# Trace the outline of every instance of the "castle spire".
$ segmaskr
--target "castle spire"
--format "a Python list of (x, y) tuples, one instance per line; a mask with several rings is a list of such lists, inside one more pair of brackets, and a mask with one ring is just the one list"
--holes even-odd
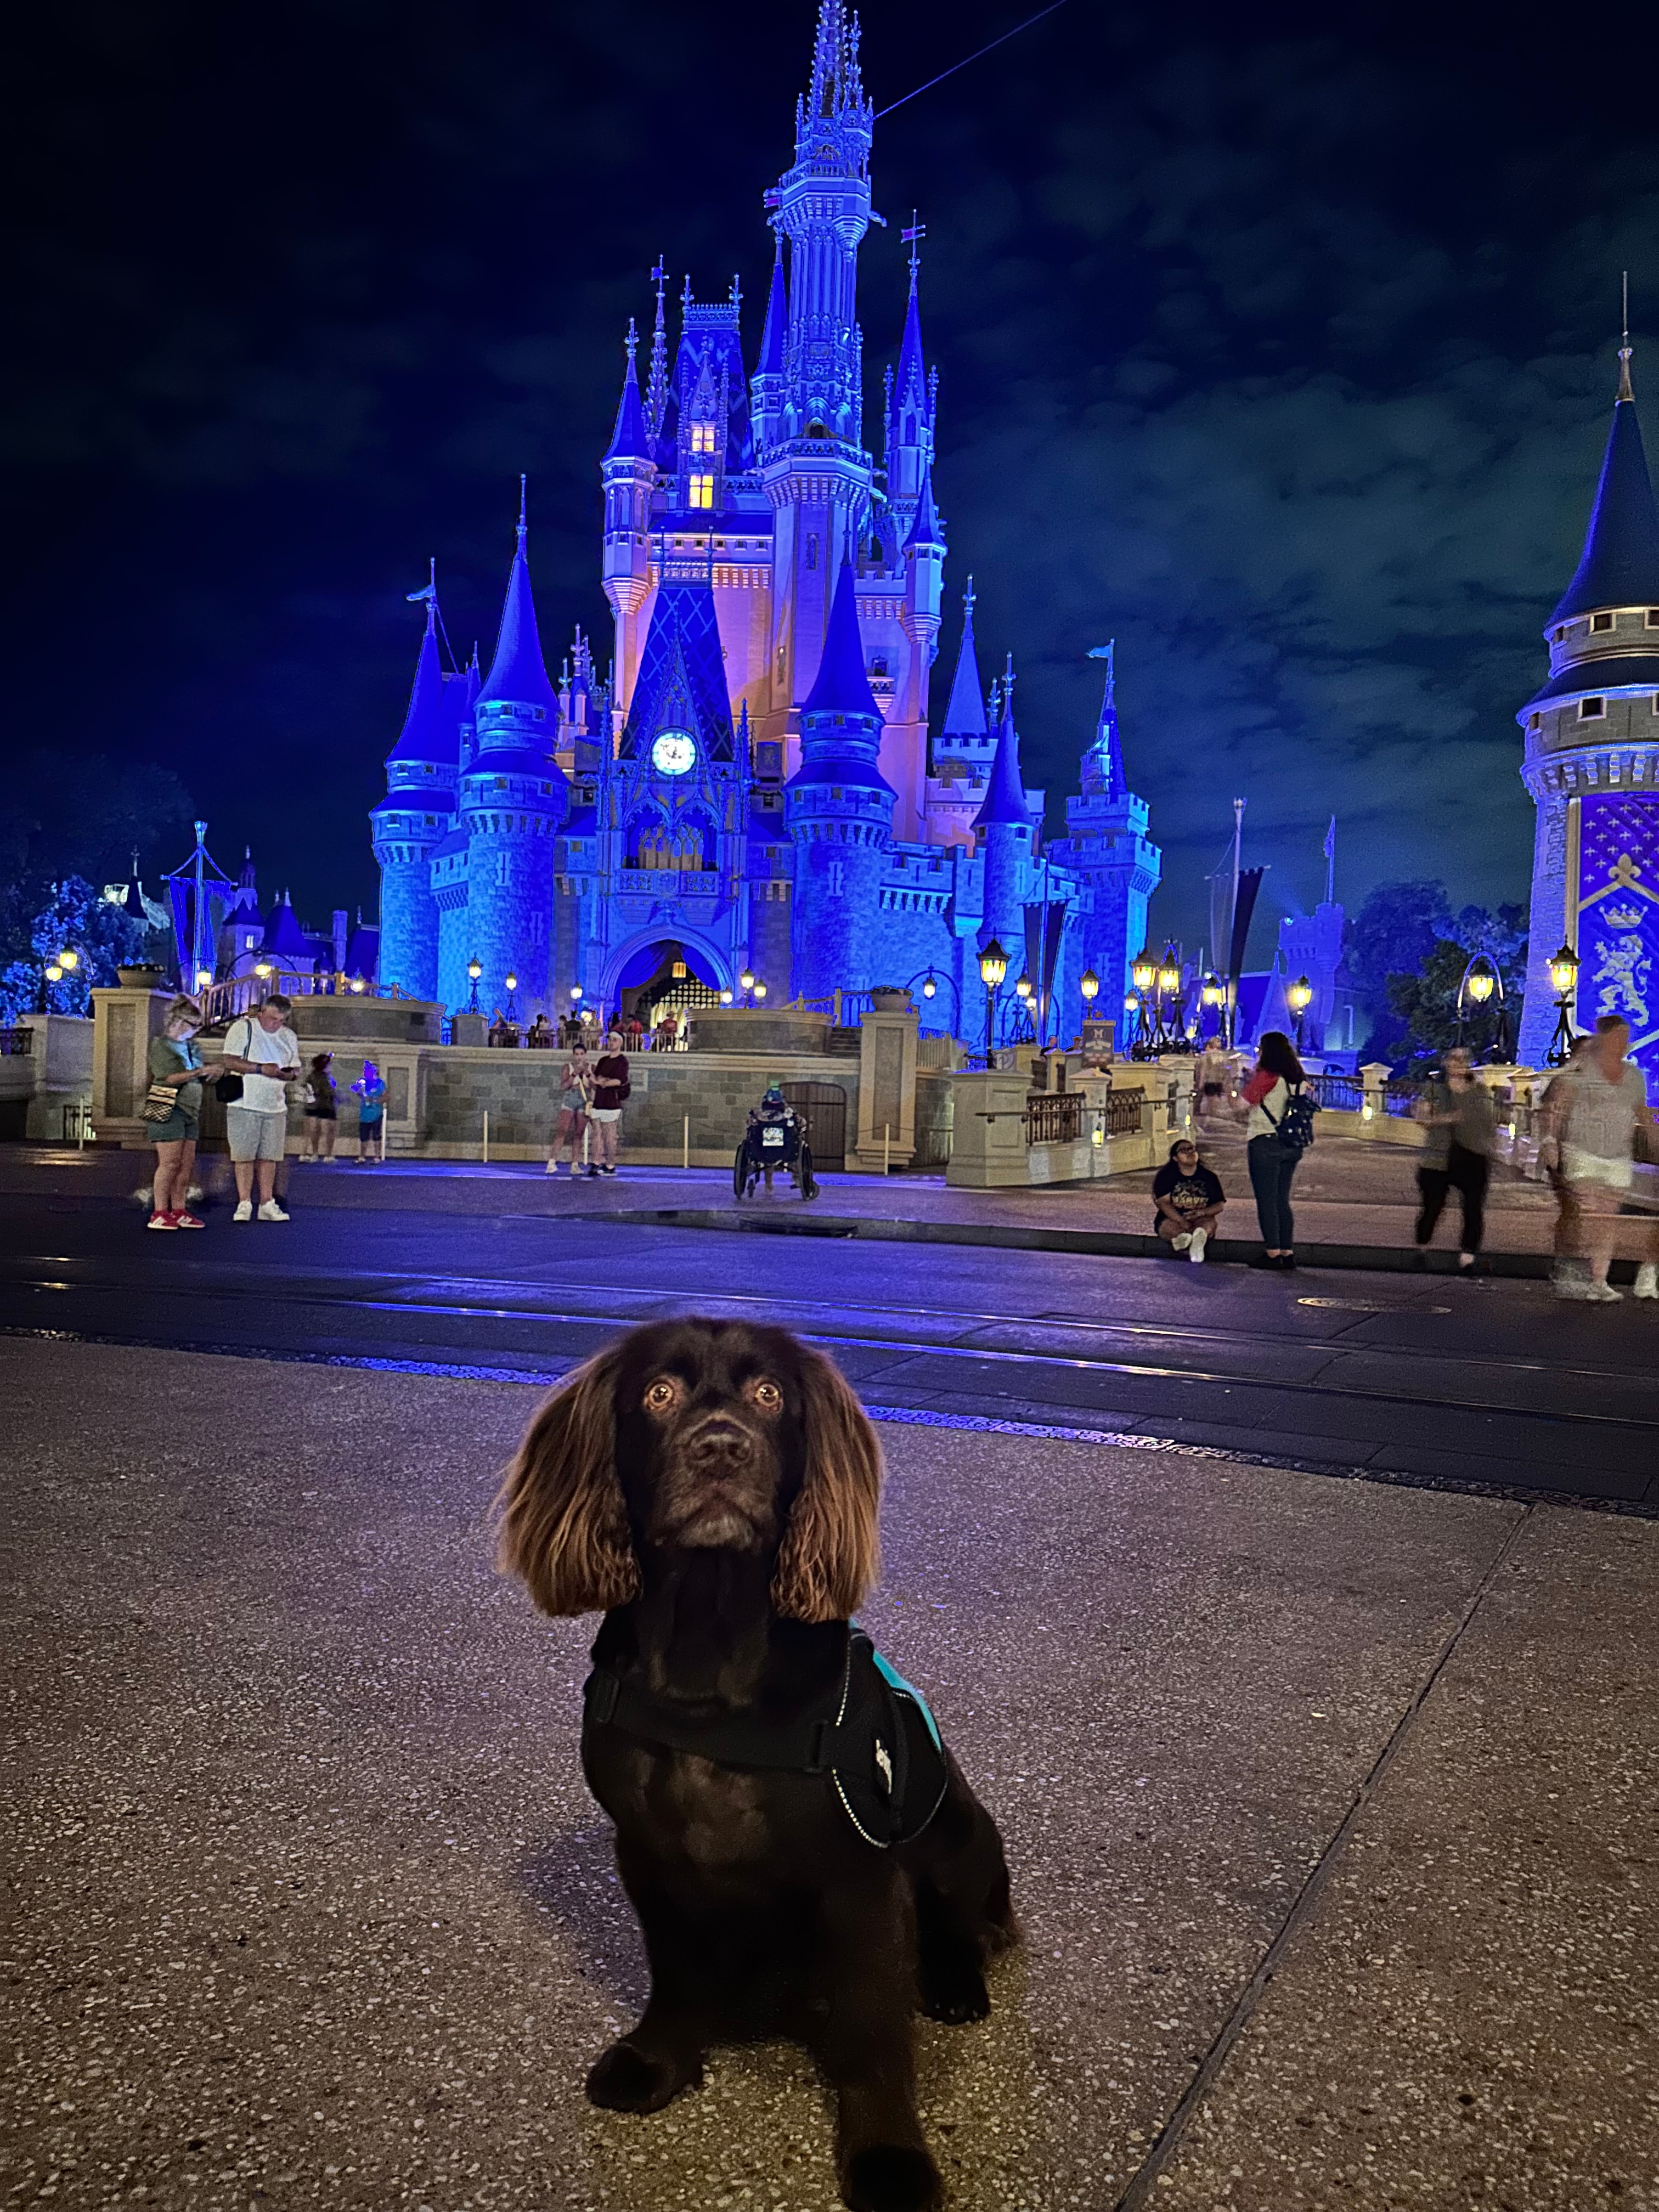
[(775, 253), (757, 368), (757, 376), (781, 376), (783, 371), (785, 343), (787, 321), (787, 303), (783, 264), (783, 240), (781, 229), (775, 232)]
[(1582, 556), (1567, 591), (1550, 617), (1549, 629), (1590, 612), (1627, 606), (1659, 605), (1659, 518), (1638, 423), (1630, 374), (1631, 349), (1626, 331), (1620, 351), (1620, 380), (1595, 497)]
[(963, 596), (963, 624), (958, 657), (942, 730), (946, 734), (984, 738), (989, 734), (985, 700), (977, 665), (973, 621), (975, 597), (970, 574)]
[(1091, 648), (1089, 657), (1106, 661), (1105, 689), (1091, 758), (1085, 763), (1085, 791), (1108, 799), (1121, 798), (1126, 787), (1115, 697), (1115, 638), (1103, 647)]
[(930, 469), (925, 469), (915, 517), (904, 548), (907, 552), (929, 548), (945, 551), (945, 542), (933, 500)]
[(423, 591), (407, 595), (412, 602), (424, 603), (426, 621), (404, 722), (388, 760), (453, 766), (459, 759), (459, 734), (455, 713), (446, 704), (438, 637), (439, 622), (434, 562), (433, 580)]
[(605, 456), (605, 460), (647, 458), (649, 450), (647, 427), (636, 374), (635, 356), (638, 340), (635, 325), (630, 317), (626, 340), (627, 367), (611, 442)]
[(859, 28), (844, 0), (821, 0), (807, 97), (797, 103), (795, 161), (768, 198), (776, 227), (788, 236), (791, 248), (785, 410), (791, 434), (833, 439), (857, 450), (862, 443), (861, 340), (855, 298), (857, 251), (871, 220), (868, 165), (874, 107), (865, 97), (858, 65)]
[(661, 255), (650, 273), (655, 289), (655, 313), (651, 356), (644, 402), (647, 428), (653, 446), (660, 439), (669, 388), (665, 307), (665, 295), (668, 274)]
[(878, 728), (882, 717), (867, 678), (857, 619), (854, 576), (851, 563), (842, 562), (826, 629), (818, 670), (812, 689), (801, 706), (802, 715), (822, 714), (872, 718)]
[(1013, 672), (1011, 654), (1001, 685), (1001, 720), (996, 751), (985, 798), (973, 823), (976, 831), (1006, 826), (1030, 828), (1030, 811), (1024, 787), (1018, 761), (1018, 741), (1012, 713)]
[(543, 709), (550, 718), (556, 715), (556, 698), (546, 673), (540, 644), (527, 562), (526, 479), (521, 476), (521, 501), (515, 553), (510, 568), (497, 643), (490, 670), (477, 697), (479, 706), (513, 705)]

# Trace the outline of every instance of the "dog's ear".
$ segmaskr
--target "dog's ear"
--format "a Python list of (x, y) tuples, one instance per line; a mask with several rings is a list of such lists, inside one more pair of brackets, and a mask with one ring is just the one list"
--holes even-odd
[(496, 1504), (500, 1521), (497, 1563), (501, 1571), (521, 1577), (539, 1608), (556, 1617), (609, 1609), (635, 1596), (641, 1582), (616, 1467), (615, 1389), (622, 1362), (615, 1349), (601, 1353), (576, 1371), (541, 1407), (509, 1468)]
[(847, 1382), (829, 1359), (802, 1347), (799, 1352), (805, 1468), (802, 1486), (790, 1513), (770, 1588), (778, 1613), (811, 1623), (848, 1618), (856, 1610), (879, 1571), (878, 1507), (883, 1462), (876, 1433)]

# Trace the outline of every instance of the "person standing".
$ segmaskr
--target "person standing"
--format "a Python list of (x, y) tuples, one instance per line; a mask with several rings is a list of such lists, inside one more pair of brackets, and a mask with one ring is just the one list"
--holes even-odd
[(1552, 1142), (1552, 1133), (1567, 1109), (1569, 1085), (1576, 1079), (1594, 1045), (1594, 1036), (1583, 1033), (1573, 1041), (1565, 1063), (1552, 1076), (1537, 1099), (1535, 1125), (1541, 1133), (1537, 1154), (1538, 1165), (1550, 1182), (1558, 1209), (1553, 1240), (1552, 1284), (1558, 1296), (1571, 1298), (1583, 1297), (1587, 1276), (1582, 1255), (1580, 1222), (1573, 1192), (1561, 1170), (1559, 1145)]
[[(1577, 1219), (1589, 1276), (1583, 1283), (1557, 1280), (1558, 1295), (1610, 1303), (1623, 1296), (1607, 1279), (1617, 1242), (1620, 1207), (1634, 1179), (1634, 1147), (1638, 1127), (1651, 1135), (1655, 1127), (1641, 1070), (1626, 1058), (1629, 1025), (1618, 1015), (1599, 1017), (1589, 1048), (1566, 1081), (1553, 1082), (1545, 1101), (1549, 1131), (1540, 1153), (1546, 1166), (1558, 1165)], [(1634, 1293), (1642, 1299), (1659, 1297), (1659, 1223), (1646, 1231), (1647, 1257), (1638, 1265)]]
[(605, 1032), (602, 1054), (593, 1066), (592, 1102), (589, 1110), (598, 1159), (589, 1164), (588, 1175), (615, 1176), (622, 1110), (630, 1093), (629, 1064), (623, 1048), (621, 1034), (613, 1029)]
[(1441, 1079), (1431, 1084), (1419, 1104), (1418, 1118), (1425, 1123), (1427, 1133), (1423, 1159), (1416, 1173), (1422, 1200), (1414, 1236), (1419, 1250), (1428, 1248), (1451, 1189), (1458, 1191), (1462, 1214), (1459, 1263), (1461, 1271), (1472, 1269), (1483, 1240), (1485, 1202), (1495, 1134), (1495, 1120), (1489, 1091), (1475, 1078), (1470, 1053), (1458, 1047), (1444, 1054)]
[(241, 1078), (241, 1096), (227, 1105), (227, 1133), (238, 1195), (233, 1221), (244, 1224), (254, 1218), (256, 1182), (260, 1221), (282, 1224), (290, 1218), (274, 1196), (276, 1166), (285, 1152), (287, 1125), (286, 1084), (297, 1079), (301, 1073), (297, 1037), (287, 1024), (292, 1004), (285, 995), (271, 994), (254, 1013), (240, 1018), (228, 1031), (223, 1064), (226, 1073)]
[(375, 1063), (366, 1060), (361, 1077), (351, 1087), (360, 1097), (358, 1127), (359, 1139), (358, 1164), (385, 1164), (384, 1136), (386, 1085)]
[(331, 1074), (331, 1053), (320, 1053), (311, 1058), (306, 1077), (305, 1132), (306, 1146), (303, 1158), (311, 1162), (333, 1159), (337, 1124), (337, 1105), (335, 1083)]
[(149, 1125), (157, 1158), (148, 1229), (154, 1231), (200, 1230), (206, 1224), (188, 1210), (189, 1188), (196, 1152), (204, 1078), (223, 1072), (219, 1063), (204, 1064), (193, 1040), (203, 1018), (199, 1006), (186, 995), (175, 996), (167, 1010), (162, 1034), (152, 1039), (149, 1049), (149, 1069), (152, 1089), (166, 1086), (173, 1090), (173, 1109), (165, 1120)]
[(1294, 1222), (1290, 1192), (1302, 1152), (1284, 1142), (1283, 1126), (1291, 1100), (1302, 1089), (1305, 1074), (1290, 1038), (1283, 1032), (1269, 1030), (1258, 1042), (1256, 1066), (1240, 1095), (1247, 1125), (1247, 1160), (1265, 1252), (1249, 1263), (1254, 1267), (1285, 1272), (1294, 1270)]
[(1191, 1139), (1181, 1138), (1171, 1146), (1165, 1166), (1158, 1172), (1152, 1188), (1156, 1206), (1155, 1233), (1177, 1252), (1185, 1252), (1190, 1261), (1202, 1262), (1208, 1240), (1217, 1229), (1226, 1200), (1224, 1188), (1214, 1171), (1200, 1164), (1196, 1145)]
[(1206, 1044), (1195, 1070), (1197, 1095), (1196, 1118), (1201, 1127), (1224, 1113), (1231, 1076), (1230, 1060), (1218, 1036), (1212, 1036)]
[(554, 1042), (554, 1034), (544, 1011), (538, 1011), (526, 1036), (525, 1042), (527, 1049), (551, 1049)]
[(585, 1046), (579, 1042), (571, 1048), (560, 1076), (560, 1101), (556, 1127), (549, 1146), (545, 1173), (556, 1175), (560, 1150), (568, 1145), (570, 1152), (570, 1172), (573, 1177), (580, 1172), (582, 1143), (592, 1094), (593, 1073)]

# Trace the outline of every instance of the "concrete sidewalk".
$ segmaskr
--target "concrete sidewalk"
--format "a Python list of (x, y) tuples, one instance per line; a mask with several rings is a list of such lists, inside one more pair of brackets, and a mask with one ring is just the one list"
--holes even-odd
[[(1659, 1530), (1646, 1522), (1318, 1479), (1189, 1455), (890, 1427), (885, 1582), (864, 1616), (890, 1656), (924, 1686), (1006, 1835), (1026, 1940), (997, 1971), (988, 2024), (919, 2031), (923, 2112), (958, 2212), (1171, 2206), (1177, 2212), (1659, 2206), (1650, 1778), (1659, 1762)], [(527, 1390), (179, 1354), (0, 1341), (11, 1442), (5, 1504), (13, 1937), (3, 2051), (3, 2201), (63, 2206), (402, 2207), (479, 2212), (828, 2211), (835, 2204), (824, 2100), (804, 2061), (778, 2047), (716, 2054), (704, 2088), (644, 2123), (593, 2112), (580, 2094), (587, 2058), (641, 2002), (643, 1960), (574, 1753), (589, 1623), (545, 1624), (489, 1569), (483, 1520), (498, 1469), (535, 1402)]]

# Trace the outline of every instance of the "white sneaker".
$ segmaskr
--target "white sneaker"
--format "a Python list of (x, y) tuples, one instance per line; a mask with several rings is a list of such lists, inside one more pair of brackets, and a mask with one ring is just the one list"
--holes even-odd
[(1190, 1247), (1188, 1256), (1190, 1261), (1200, 1262), (1204, 1260), (1209, 1231), (1200, 1227), (1193, 1232), (1190, 1240)]
[(258, 1209), (258, 1218), (261, 1222), (283, 1223), (289, 1221), (290, 1217), (274, 1199), (263, 1204)]
[(1580, 1295), (1592, 1302), (1618, 1302), (1622, 1300), (1624, 1293), (1607, 1281), (1591, 1281)]
[(1639, 1299), (1659, 1299), (1659, 1263), (1650, 1262), (1643, 1263), (1638, 1268), (1634, 1285), (1634, 1296)]
[(249, 1223), (253, 1218), (253, 1208), (251, 1200), (242, 1200), (237, 1206), (232, 1217), (234, 1223)]
[(549, 1176), (556, 1176), (557, 1172), (557, 1164), (556, 1161), (550, 1159), (546, 1162), (544, 1172)]
[(1171, 1238), (1172, 1248), (1176, 1251), (1184, 1251), (1194, 1243), (1194, 1237), (1190, 1232), (1179, 1232)]

